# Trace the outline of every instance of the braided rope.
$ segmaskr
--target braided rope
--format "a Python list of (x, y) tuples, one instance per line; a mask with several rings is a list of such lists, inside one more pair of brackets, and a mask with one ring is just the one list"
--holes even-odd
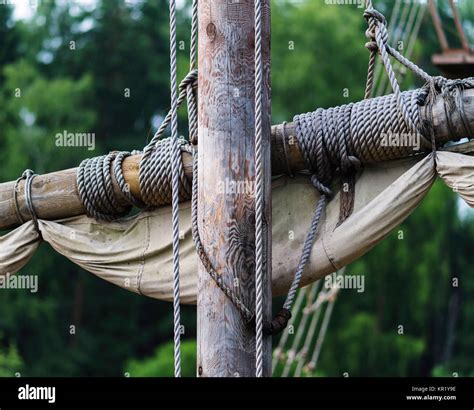
[(18, 201), (18, 186), (21, 180), (25, 179), (24, 192), (25, 198), (25, 202), (36, 231), (41, 237), (41, 232), (39, 228), (38, 219), (34, 205), (31, 192), (33, 179), (37, 176), (31, 169), (28, 169), (23, 172), (21, 177), (16, 180), (13, 189), (13, 195), (15, 212), (18, 219), (22, 224), (26, 222), (21, 213)]
[(263, 377), (263, 319), (264, 314), (263, 309), (263, 282), (265, 274), (264, 270), (265, 268), (264, 264), (265, 246), (264, 235), (266, 231), (264, 224), (264, 189), (265, 183), (264, 179), (263, 136), (263, 123), (262, 121), (263, 109), (262, 99), (263, 95), (263, 65), (262, 42), (262, 0), (255, 0), (255, 95), (255, 166), (256, 170), (255, 185), (255, 218), (256, 216), (255, 231), (256, 265), (256, 303), (256, 377)]
[[(376, 43), (374, 43), (373, 38), (375, 34), (376, 25), (374, 20), (370, 18), (369, 23), (369, 27), (366, 32), (366, 36), (373, 41), (366, 43), (366, 47), (369, 49), (370, 53), (368, 68), (368, 73), (365, 92), (365, 99), (369, 99), (372, 94), (373, 90), (375, 73), (377, 52), (378, 48)], [(372, 8), (372, 0), (366, 0), (366, 8)]]
[(201, 262), (210, 276), (218, 286), (237, 308), (244, 319), (247, 323), (251, 323), (254, 319), (254, 314), (245, 305), (231, 287), (228, 286), (224, 281), (222, 277), (214, 268), (205, 251), (200, 237), (198, 217), (198, 155), (196, 149), (192, 148), (190, 151), (193, 156), (193, 173), (191, 209), (192, 221), (192, 235), (196, 250)]
[[(397, 0), (392, 11), (388, 28), (389, 32), (389, 41), (390, 41), (398, 24), (398, 18), (400, 11), (402, 0)], [(379, 82), (380, 77), (383, 73), (384, 68), (382, 64), (377, 64), (374, 83), (377, 87), (373, 96), (377, 96), (381, 95), (380, 90), (382, 81)], [(384, 82), (386, 77), (383, 77)], [(407, 3), (403, 6), (406, 7)]]
[[(108, 153), (110, 154), (83, 160), (80, 165), (76, 177), (79, 195), (88, 215), (98, 220), (110, 221), (124, 216), (130, 212), (131, 204), (123, 205), (115, 195), (113, 188), (111, 168), (112, 163), (116, 157), (116, 153)], [(121, 186), (123, 197), (127, 198), (129, 189), (124, 185)]]
[[(197, 132), (198, 128), (198, 118), (197, 99), (195, 81), (188, 83), (186, 89), (187, 96), (188, 116), (189, 138), (190, 142), (194, 145), (196, 145), (198, 141), (198, 136)], [(198, 28), (198, 0), (193, 0), (192, 7), (191, 35), (190, 54), (190, 71), (191, 73), (195, 72), (197, 75), (197, 50)]]
[(178, 106), (177, 102), (178, 98), (177, 87), (177, 57), (176, 18), (176, 0), (170, 0), (170, 78), (171, 100), (171, 154), (172, 176), (172, 205), (173, 271), (173, 290), (174, 334), (174, 359), (175, 377), (181, 377), (181, 365), (180, 342), (181, 335), (180, 312), (180, 251), (179, 214), (180, 169), (182, 172), (182, 167), (179, 143), (178, 140), (178, 119), (177, 114)]

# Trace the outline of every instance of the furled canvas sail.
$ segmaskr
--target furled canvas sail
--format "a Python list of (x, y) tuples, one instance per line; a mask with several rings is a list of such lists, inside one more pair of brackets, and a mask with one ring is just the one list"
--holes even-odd
[[(311, 258), (304, 274), (301, 287), (337, 270), (357, 259), (378, 243), (412, 212), (428, 192), (438, 175), (470, 205), (474, 208), (474, 157), (450, 152), (438, 152), (422, 158), (413, 158), (375, 164), (365, 167), (357, 179), (354, 212), (343, 224), (337, 226), (339, 215), (339, 194), (329, 203), (312, 250)], [(39, 226), (43, 237), (55, 250), (83, 268), (99, 277), (128, 290), (162, 300), (172, 300), (172, 256), (170, 207), (163, 207), (151, 212), (144, 212), (131, 218), (109, 223), (98, 222), (85, 216), (58, 221), (39, 221)], [(273, 182), (273, 295), (284, 294), (290, 285), (319, 194), (304, 175), (291, 179), (283, 176)], [(0, 238), (0, 274), (16, 273), (29, 261), (42, 241), (32, 223), (28, 222)], [(183, 303), (196, 303), (198, 262), (191, 235), (190, 203), (182, 203), (180, 213), (183, 236), (181, 247), (181, 293)], [(207, 250), (212, 260), (212, 248)]]

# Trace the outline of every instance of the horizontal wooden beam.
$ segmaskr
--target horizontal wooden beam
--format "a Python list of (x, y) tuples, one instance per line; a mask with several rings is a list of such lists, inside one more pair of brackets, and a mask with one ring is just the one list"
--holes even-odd
[[(36, 176), (32, 185), (32, 194), (34, 207), (39, 218), (47, 220), (55, 220), (84, 214), (85, 210), (80, 199), (77, 187), (76, 176), (77, 168), (74, 168)], [(294, 123), (276, 125), (272, 127), (272, 175), (295, 173), (305, 169), (304, 161), (297, 141)], [(457, 111), (451, 112), (448, 120), (444, 102), (440, 96), (433, 106), (433, 125), (438, 142), (456, 141), (465, 136), (465, 126)], [(0, 229), (7, 229), (21, 224), (16, 215), (13, 193), (15, 181), (0, 183)], [(123, 163), (123, 171), (125, 180), (129, 184), (131, 192), (136, 198), (141, 199), (139, 183), (139, 166), (141, 155), (135, 155), (125, 159)], [(464, 112), (472, 130), (474, 128), (474, 89), (463, 90)], [(20, 181), (18, 188), (18, 208), (25, 221), (31, 219), (26, 205), (24, 193), (24, 181)], [(182, 156), (185, 172), (188, 178), (192, 179), (192, 159), (190, 154), (183, 152)], [(473, 148), (470, 142), (455, 149), (471, 153)], [(422, 120), (430, 117), (427, 113), (421, 110)], [(120, 198), (120, 189), (115, 185), (116, 194)]]

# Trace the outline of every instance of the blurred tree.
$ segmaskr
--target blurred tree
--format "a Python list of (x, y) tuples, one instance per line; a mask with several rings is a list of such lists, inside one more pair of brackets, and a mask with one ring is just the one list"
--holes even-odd
[[(124, 373), (129, 373), (130, 377), (172, 377), (174, 374), (174, 342), (169, 342), (159, 346), (152, 357), (142, 360), (131, 360), (124, 366)], [(196, 350), (197, 348), (195, 340), (188, 340), (181, 344), (182, 377), (194, 377), (196, 374)]]
[(16, 375), (21, 374), (23, 364), (22, 360), (17, 351), (16, 347), (10, 345), (4, 349), (0, 349), (0, 377), (13, 377)]

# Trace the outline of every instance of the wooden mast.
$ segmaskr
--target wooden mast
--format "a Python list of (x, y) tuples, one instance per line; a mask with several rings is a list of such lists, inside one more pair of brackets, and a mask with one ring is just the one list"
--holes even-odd
[[(227, 284), (231, 286), (250, 310), (254, 312), (255, 296), (255, 200), (253, 189), (255, 179), (254, 70), (255, 39), (254, 34), (254, 0), (243, 0), (231, 2), (227, 0), (201, 0), (199, 4), (199, 85), (199, 218), (201, 237), (207, 253), (216, 270)], [(229, 299), (218, 287), (201, 265), (199, 270), (197, 338), (198, 344), (197, 374), (203, 377), (255, 377), (255, 326), (245, 323), (240, 313)], [(267, 142), (264, 155), (266, 174), (266, 223), (271, 227), (270, 98), (270, 11), (269, 0), (264, 0), (263, 45), (265, 63), (264, 114), (264, 137)], [(271, 338), (267, 337), (264, 344), (264, 375), (271, 376)], [(269, 270), (264, 285), (266, 315), (268, 320), (271, 314), (271, 274)], [(241, 192), (226, 189), (228, 181), (243, 182), (248, 189)], [(271, 258), (271, 228), (266, 235), (267, 258)]]

